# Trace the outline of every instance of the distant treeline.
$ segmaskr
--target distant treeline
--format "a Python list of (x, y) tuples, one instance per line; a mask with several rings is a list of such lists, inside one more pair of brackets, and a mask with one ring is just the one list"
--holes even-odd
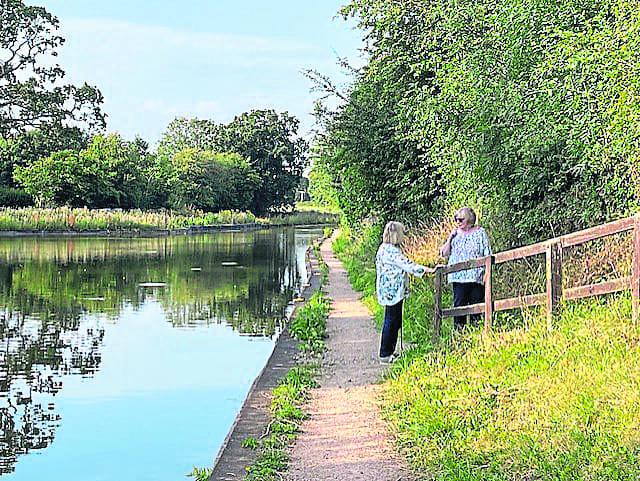
[(505, 248), (580, 229), (638, 211), (640, 187), (640, 6), (636, 0), (531, 0), (502, 0), (441, 2), (372, 0), (351, 2), (340, 10), (344, 17), (356, 17), (365, 39), (368, 64), (357, 73), (349, 92), (341, 92), (317, 72), (308, 72), (327, 93), (334, 93), (346, 101), (334, 112), (319, 106), (316, 110), (326, 129), (316, 140), (316, 162), (311, 178), (313, 197), (338, 203), (352, 224), (372, 215), (384, 220), (394, 218), (415, 222), (441, 216), (464, 204), (476, 207), (499, 247)]
[(6, 140), (0, 140), (0, 204), (8, 206), (22, 206), (34, 204), (40, 207), (76, 207), (138, 209), (181, 209), (186, 207), (207, 212), (233, 211), (250, 211), (257, 216), (275, 208), (293, 205), (306, 160), (307, 142), (296, 137), (298, 120), (293, 117), (270, 110), (256, 110), (241, 115), (225, 126), (209, 120), (176, 119), (169, 125), (160, 142), (157, 151), (151, 153), (145, 140), (126, 141), (117, 134), (89, 136), (77, 128), (41, 126), (33, 130), (17, 133)]
[(242, 114), (226, 125), (209, 120), (175, 119), (167, 128), (156, 152), (151, 152), (145, 139), (126, 141), (116, 134), (105, 135), (106, 115), (102, 111), (103, 95), (96, 86), (63, 84), (65, 72), (54, 60), (65, 39), (57, 34), (60, 21), (43, 7), (25, 4), (22, 0), (1, 1), (0, 59), (0, 206), (75, 207), (127, 209), (190, 208), (207, 212), (248, 211), (258, 215), (293, 204), (306, 162), (307, 142), (297, 136), (299, 120), (286, 113), (278, 113), (273, 110), (254, 110)]

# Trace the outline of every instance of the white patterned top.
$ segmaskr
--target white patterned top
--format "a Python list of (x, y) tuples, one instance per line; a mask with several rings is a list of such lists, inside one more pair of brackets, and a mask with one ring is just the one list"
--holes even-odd
[[(451, 248), (448, 260), (448, 266), (457, 263), (490, 255), (492, 254), (489, 238), (484, 228), (480, 227), (475, 227), (468, 231), (459, 230), (451, 242)], [(451, 283), (455, 282), (464, 283), (474, 282), (484, 284), (484, 268), (476, 268), (455, 272), (448, 275), (448, 282)]]
[(402, 252), (400, 248), (394, 245), (386, 243), (382, 243), (379, 248), (376, 255), (376, 292), (379, 304), (386, 306), (394, 305), (409, 296), (409, 283), (408, 272), (421, 278), (426, 271), (426, 268), (409, 260)]

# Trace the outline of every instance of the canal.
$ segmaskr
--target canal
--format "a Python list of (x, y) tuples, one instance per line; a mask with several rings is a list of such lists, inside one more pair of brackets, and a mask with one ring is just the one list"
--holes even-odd
[(281, 228), (248, 232), (227, 232), (154, 238), (48, 238), (34, 237), (0, 238), (0, 479), (15, 481), (45, 479), (49, 481), (184, 480), (194, 467), (210, 467), (251, 385), (267, 361), (278, 334), (307, 275), (304, 254), (311, 241), (321, 236), (322, 228)]

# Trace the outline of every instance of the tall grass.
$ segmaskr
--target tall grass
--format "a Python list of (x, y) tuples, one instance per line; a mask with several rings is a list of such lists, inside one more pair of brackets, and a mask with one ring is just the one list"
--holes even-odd
[[(411, 296), (405, 304), (404, 327), (406, 338), (415, 343), (415, 349), (394, 365), (384, 388), (384, 415), (390, 424), (403, 451), (428, 480), (636, 480), (640, 478), (640, 331), (632, 324), (629, 293), (566, 303), (553, 331), (548, 330), (543, 309), (501, 313), (496, 323), (503, 327), (484, 339), (477, 330), (457, 334), (445, 327), (443, 341), (434, 346), (430, 340), (433, 305), (433, 277), (412, 280)], [(576, 286), (627, 274), (629, 267), (628, 237), (616, 236), (568, 252), (563, 273), (565, 286)], [(355, 235), (347, 231), (336, 244), (338, 254), (344, 261), (354, 286), (361, 290), (379, 322), (383, 311), (375, 301), (375, 251), (381, 239), (380, 228), (374, 226)], [(450, 231), (450, 225), (436, 223), (415, 228), (404, 247), (408, 257), (430, 266), (443, 262), (436, 253)], [(514, 292), (535, 292), (542, 276), (538, 259), (534, 258), (504, 266), (494, 279), (494, 288), (506, 296)]]
[(79, 232), (102, 231), (132, 231), (169, 230), (193, 227), (234, 224), (304, 225), (309, 224), (336, 224), (339, 218), (332, 213), (306, 211), (286, 214), (277, 214), (263, 218), (258, 218), (249, 212), (223, 211), (215, 213), (187, 210), (179, 212), (173, 211), (147, 211), (135, 210), (70, 208), (66, 207), (47, 209), (29, 207), (25, 208), (0, 208), (0, 231), (41, 232), (75, 231)]
[(46, 209), (29, 207), (20, 209), (6, 208), (0, 208), (0, 230), (9, 231), (59, 231), (136, 230), (175, 229), (196, 226), (201, 226), (223, 224), (242, 224), (260, 222), (252, 213), (225, 211), (217, 213), (206, 213), (199, 211), (172, 212), (168, 211), (148, 211), (134, 210), (70, 208), (66, 207)]
[(415, 465), (434, 479), (461, 480), (511, 480), (520, 479), (553, 480), (640, 480), (640, 344), (637, 329), (630, 324), (630, 302), (628, 296), (617, 296), (604, 299), (584, 301), (566, 306), (563, 316), (553, 331), (547, 331), (545, 316), (528, 313), (526, 327), (496, 334), (489, 340), (480, 340), (479, 334), (450, 338), (448, 342), (415, 360), (403, 370), (396, 371), (384, 390), (385, 416), (392, 426), (400, 445)]

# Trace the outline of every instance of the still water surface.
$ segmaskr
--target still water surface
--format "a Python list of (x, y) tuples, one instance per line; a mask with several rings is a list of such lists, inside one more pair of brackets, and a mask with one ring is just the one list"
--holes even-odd
[(303, 255), (310, 242), (321, 235), (321, 229), (295, 229), (289, 228), (247, 233), (233, 232), (180, 237), (130, 239), (102, 238), (0, 238), (0, 479), (15, 481), (45, 479), (49, 481), (184, 480), (193, 467), (210, 467), (251, 385), (268, 358), (296, 291), (307, 276)]

